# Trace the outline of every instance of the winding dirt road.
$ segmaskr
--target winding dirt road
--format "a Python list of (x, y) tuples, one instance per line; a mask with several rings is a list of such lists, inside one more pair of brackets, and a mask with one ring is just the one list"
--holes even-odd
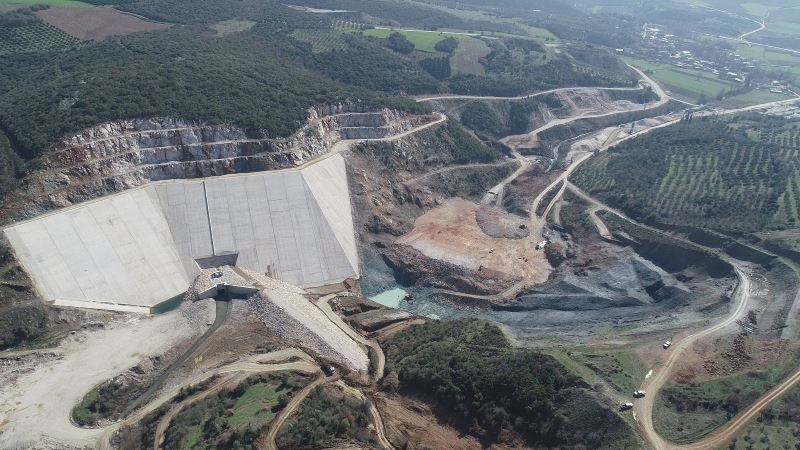
[(324, 383), (330, 381), (323, 376), (317, 379), (293, 395), (291, 400), (284, 409), (280, 411), (270, 423), (268, 433), (260, 437), (256, 442), (256, 448), (260, 450), (278, 450), (276, 442), (277, 434), (282, 426), (289, 417), (294, 414), (302, 403), (314, 389)]
[(450, 94), (431, 96), (422, 96), (416, 98), (417, 102), (424, 102), (444, 100), (523, 100), (554, 93), (570, 90), (584, 89), (597, 90), (611, 90), (615, 91), (624, 90), (639, 90), (643, 88), (639, 87), (586, 87), (575, 86), (569, 87), (556, 88), (538, 92), (516, 96), (490, 96), (468, 95)]
[(331, 294), (317, 300), (315, 304), (326, 316), (330, 320), (335, 324), (353, 340), (364, 346), (372, 349), (377, 359), (375, 362), (375, 369), (372, 382), (378, 382), (383, 378), (383, 374), (385, 370), (385, 355), (380, 346), (376, 341), (367, 339), (347, 324), (342, 319), (330, 306), (329, 301), (337, 296), (337, 294)]
[(310, 374), (319, 373), (319, 367), (309, 355), (299, 349), (289, 348), (261, 355), (256, 355), (216, 369), (196, 375), (169, 389), (125, 419), (103, 429), (98, 440), (97, 448), (104, 450), (110, 450), (114, 447), (110, 444), (111, 436), (122, 427), (137, 423), (150, 413), (157, 409), (177, 395), (181, 389), (200, 383), (217, 375), (227, 375), (237, 373), (261, 373), (285, 371), (292, 371)]
[[(637, 427), (650, 446), (656, 450), (662, 450), (682, 448), (713, 449), (718, 446), (706, 438), (685, 447), (671, 443), (658, 434), (654, 427), (653, 420), (653, 410), (660, 391), (669, 380), (675, 369), (675, 364), (680, 361), (684, 352), (691, 348), (693, 344), (718, 332), (732, 325), (745, 316), (750, 298), (751, 280), (740, 265), (732, 264), (739, 278), (739, 284), (736, 289), (733, 301), (735, 306), (728, 317), (713, 325), (700, 331), (685, 337), (671, 347), (668, 359), (660, 366), (653, 369), (653, 375), (645, 379), (640, 388), (648, 393), (645, 397), (636, 401), (634, 407), (634, 412), (638, 420)], [(738, 431), (737, 427), (732, 427), (730, 433)], [(727, 424), (731, 425), (733, 421)]]
[[(712, 450), (722, 447), (729, 441), (768, 405), (800, 383), (800, 367), (756, 401), (744, 409), (732, 419), (702, 439), (690, 444), (675, 444), (662, 437), (654, 428), (652, 417), (654, 406), (659, 392), (668, 380), (682, 354), (696, 342), (735, 324), (745, 316), (750, 299), (751, 280), (744, 268), (734, 261), (728, 261), (733, 264), (740, 281), (734, 296), (735, 307), (728, 317), (709, 327), (683, 338), (671, 346), (669, 358), (662, 364), (652, 370), (652, 375), (644, 380), (640, 388), (648, 393), (646, 397), (636, 401), (634, 408), (634, 416), (637, 420), (637, 429), (650, 446), (657, 450)], [(592, 209), (596, 211), (603, 210), (609, 211), (622, 219), (658, 232), (653, 228), (638, 224), (623, 213), (590, 196), (569, 182), (569, 189), (578, 196), (592, 204)]]
[(340, 380), (335, 383), (345, 392), (348, 393), (362, 401), (368, 402), (369, 406), (369, 410), (375, 429), (379, 444), (385, 449), (393, 450), (394, 447), (385, 435), (385, 426), (382, 418), (373, 401), (366, 396), (363, 392), (350, 386)]

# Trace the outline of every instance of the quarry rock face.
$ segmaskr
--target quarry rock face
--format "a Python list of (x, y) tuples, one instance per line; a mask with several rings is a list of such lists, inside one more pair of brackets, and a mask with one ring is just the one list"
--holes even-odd
[(31, 217), (45, 211), (128, 189), (152, 181), (206, 177), (295, 167), (328, 152), (340, 141), (355, 139), (377, 139), (405, 131), (424, 121), (424, 117), (412, 116), (389, 109), (368, 111), (362, 104), (339, 104), (310, 108), (306, 123), (294, 134), (285, 138), (249, 138), (243, 129), (232, 125), (213, 125), (170, 118), (153, 118), (114, 121), (89, 128), (66, 138), (42, 162), (42, 169), (28, 176), (6, 212), (5, 220)]

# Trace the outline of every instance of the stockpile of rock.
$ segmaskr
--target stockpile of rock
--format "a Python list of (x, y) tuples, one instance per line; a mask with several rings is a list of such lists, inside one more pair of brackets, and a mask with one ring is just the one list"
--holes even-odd
[(256, 315), (274, 332), (286, 340), (299, 342), (303, 346), (354, 370), (364, 372), (368, 370), (369, 361), (365, 351), (304, 296), (304, 291), (294, 286), (261, 276), (258, 280), (261, 290), (259, 294), (249, 297), (248, 303)]

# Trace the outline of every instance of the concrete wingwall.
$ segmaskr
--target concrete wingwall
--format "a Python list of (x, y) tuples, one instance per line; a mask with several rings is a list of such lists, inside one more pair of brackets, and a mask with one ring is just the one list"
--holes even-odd
[(158, 182), (93, 201), (77, 205), (7, 227), (4, 231), (21, 263), (33, 280), (43, 298), (57, 304), (74, 305), (93, 303), (92, 308), (128, 310), (132, 307), (148, 308), (184, 292), (198, 272), (195, 259), (238, 252), (237, 265), (303, 287), (329, 284), (360, 275), (344, 158), (337, 154), (304, 168), (202, 179)]

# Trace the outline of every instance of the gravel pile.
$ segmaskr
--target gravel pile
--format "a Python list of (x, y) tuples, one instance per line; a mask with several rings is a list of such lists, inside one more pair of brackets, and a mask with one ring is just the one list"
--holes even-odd
[(354, 370), (367, 372), (369, 363), (367, 355), (361, 347), (332, 322), (314, 305), (304, 295), (304, 291), (294, 286), (261, 276), (257, 279), (265, 288), (258, 294), (250, 297), (248, 301), (255, 314), (274, 332), (285, 339), (299, 341), (303, 345), (323, 356), (336, 361)]
[(180, 309), (181, 314), (186, 318), (193, 328), (199, 328), (206, 327), (209, 322), (213, 322), (215, 319), (216, 311), (213, 298), (201, 300), (184, 302), (181, 306)]

